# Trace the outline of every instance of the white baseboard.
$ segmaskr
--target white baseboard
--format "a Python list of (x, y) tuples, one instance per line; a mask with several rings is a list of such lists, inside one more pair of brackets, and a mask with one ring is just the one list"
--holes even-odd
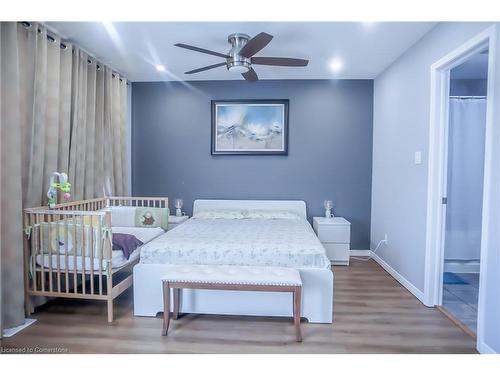
[(478, 350), (480, 354), (500, 354), (496, 352), (484, 342), (478, 342), (477, 345), (477, 350)]
[(409, 291), (421, 302), (425, 305), (424, 300), (424, 293), (415, 286), (400, 274), (376, 254), (371, 251), (372, 258), (393, 277), (404, 287)]
[(10, 328), (7, 328), (3, 330), (3, 337), (11, 337), (13, 336), (22, 330), (26, 328), (35, 322), (36, 322), (36, 319), (32, 319), (26, 318), (24, 323), (18, 326)]
[(480, 273), (480, 264), (479, 260), (444, 260), (444, 272), (463, 273)]
[(350, 256), (364, 257), (368, 257), (371, 256), (371, 250), (352, 250), (351, 248), (349, 255), (350, 253)]

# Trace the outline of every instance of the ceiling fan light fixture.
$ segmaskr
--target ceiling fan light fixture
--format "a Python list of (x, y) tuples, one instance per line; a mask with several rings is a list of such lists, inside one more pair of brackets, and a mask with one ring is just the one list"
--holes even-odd
[(228, 68), (229, 72), (237, 74), (240, 74), (248, 72), (250, 69), (248, 66), (244, 65), (229, 65)]
[(174, 44), (178, 47), (198, 52), (224, 58), (225, 62), (202, 67), (185, 72), (185, 74), (192, 74), (201, 72), (220, 67), (226, 65), (227, 70), (231, 73), (242, 75), (245, 80), (250, 81), (258, 81), (258, 75), (252, 67), (253, 64), (260, 65), (298, 67), (304, 67), (308, 65), (309, 60), (285, 57), (253, 57), (261, 50), (268, 45), (273, 38), (273, 36), (264, 32), (262, 32), (251, 38), (247, 34), (239, 33), (235, 33), (228, 36), (228, 41), (231, 45), (229, 52), (225, 54), (202, 48), (182, 43)]

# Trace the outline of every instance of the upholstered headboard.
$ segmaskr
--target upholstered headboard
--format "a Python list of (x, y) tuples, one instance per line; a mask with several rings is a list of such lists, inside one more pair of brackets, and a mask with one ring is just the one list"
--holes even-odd
[(306, 202), (298, 200), (296, 201), (276, 200), (195, 200), (193, 206), (193, 215), (200, 211), (219, 209), (265, 209), (284, 210), (293, 212), (299, 215), (305, 219), (307, 219), (306, 210)]

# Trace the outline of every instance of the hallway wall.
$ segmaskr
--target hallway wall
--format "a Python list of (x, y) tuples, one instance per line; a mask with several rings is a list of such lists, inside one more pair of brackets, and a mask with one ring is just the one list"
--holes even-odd
[[(408, 50), (389, 67), (375, 79), (373, 150), (371, 249), (377, 244), (387, 233), (389, 242), (376, 253), (381, 260), (411, 286), (410, 290), (419, 298), (423, 298), (425, 275), (428, 165), (430, 104), (430, 66), (435, 62), (490, 26), (495, 25), (495, 55), (496, 61), (494, 86), (497, 93), (494, 108), (500, 108), (500, 23), (447, 22), (439, 24)], [(484, 316), (480, 317), (484, 323), (478, 335), (483, 339), (477, 343), (481, 352), (500, 352), (500, 270), (500, 230), (492, 233), (490, 240), (485, 246), (488, 252), (485, 270)], [(500, 147), (492, 148), (488, 162), (493, 164), (491, 180), (492, 191), (488, 191), (488, 197), (494, 201), (500, 194)], [(492, 130), (491, 139), (500, 139), (500, 111), (494, 109), (491, 115), (495, 126)], [(491, 212), (485, 224), (492, 228), (500, 228), (500, 210), (494, 208)], [(417, 150), (422, 152), (422, 164), (414, 164), (414, 154)]]

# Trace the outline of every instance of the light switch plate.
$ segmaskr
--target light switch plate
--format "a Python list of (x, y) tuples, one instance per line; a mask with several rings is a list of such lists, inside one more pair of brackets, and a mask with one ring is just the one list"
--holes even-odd
[(415, 165), (419, 165), (422, 164), (422, 155), (420, 151), (416, 151), (414, 155), (414, 161)]

